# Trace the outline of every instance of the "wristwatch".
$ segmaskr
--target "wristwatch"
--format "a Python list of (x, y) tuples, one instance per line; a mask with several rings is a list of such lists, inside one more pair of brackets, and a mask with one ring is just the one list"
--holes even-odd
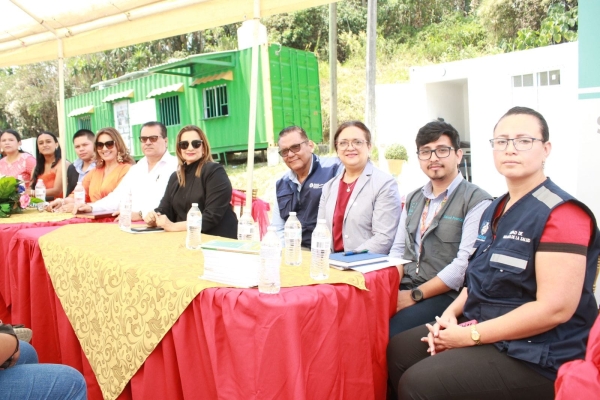
[(411, 291), (411, 292), (410, 296), (413, 301), (418, 302), (422, 301), (424, 298), (423, 292), (418, 288), (413, 288)]
[(475, 343), (475, 345), (481, 345), (480, 337), (480, 333), (477, 330), (477, 325), (475, 324), (473, 325), (471, 325), (471, 338)]

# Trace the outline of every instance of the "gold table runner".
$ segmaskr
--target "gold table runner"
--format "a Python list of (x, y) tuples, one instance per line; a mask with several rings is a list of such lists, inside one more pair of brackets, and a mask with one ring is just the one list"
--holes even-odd
[(30, 209), (28, 208), (20, 214), (13, 214), (8, 218), (0, 218), (0, 224), (12, 224), (27, 223), (50, 222), (55, 222), (62, 221), (74, 218), (74, 215), (70, 213), (60, 213), (44, 212), (40, 212), (36, 209)]
[[(207, 288), (228, 286), (197, 278), (204, 273), (202, 251), (190, 251), (185, 248), (185, 232), (167, 233), (131, 234), (120, 231), (116, 224), (75, 224), (62, 227), (41, 237), (39, 242), (46, 266), (56, 292), (98, 381), (105, 399), (115, 399), (198, 293)], [(329, 279), (317, 282), (309, 277), (310, 252), (303, 252), (303, 263), (300, 267), (281, 266), (281, 286), (288, 287), (327, 283), (345, 283), (366, 291), (364, 276), (359, 272), (331, 270)], [(216, 238), (203, 234), (203, 242)]]

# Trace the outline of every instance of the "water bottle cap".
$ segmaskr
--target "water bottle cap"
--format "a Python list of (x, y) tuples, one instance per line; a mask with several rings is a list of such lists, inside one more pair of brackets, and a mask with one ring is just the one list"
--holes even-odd
[(295, 212), (289, 212), (289, 215), (291, 216), (295, 216), (298, 214)]
[(192, 207), (198, 207), (198, 203), (192, 203), (192, 205), (191, 203)]

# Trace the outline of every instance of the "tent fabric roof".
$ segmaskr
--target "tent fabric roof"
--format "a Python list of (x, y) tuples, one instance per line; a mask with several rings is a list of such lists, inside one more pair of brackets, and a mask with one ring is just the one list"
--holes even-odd
[[(2, 28), (0, 32), (0, 67), (12, 66), (58, 59), (57, 36), (63, 39), (64, 56), (69, 57), (121, 47), (252, 19), (254, 14), (254, 0), (63, 0), (59, 1), (37, 0), (9, 0), (0, 2), (0, 14), (2, 18)], [(326, 4), (332, 0), (260, 0), (260, 16), (263, 17)]]
[(125, 98), (133, 98), (134, 96), (134, 91), (135, 90), (131, 89), (122, 92), (109, 95), (102, 100), (102, 102), (109, 102)]
[(170, 85), (165, 87), (152, 90), (146, 97), (149, 98), (155, 97), (164, 94), (172, 92), (183, 92), (184, 88), (184, 84), (182, 83), (178, 83), (176, 84)]
[(74, 110), (69, 113), (68, 116), (71, 117), (79, 116), (85, 114), (90, 114), (94, 112), (94, 107), (93, 105), (89, 105), (91, 106), (82, 107)]

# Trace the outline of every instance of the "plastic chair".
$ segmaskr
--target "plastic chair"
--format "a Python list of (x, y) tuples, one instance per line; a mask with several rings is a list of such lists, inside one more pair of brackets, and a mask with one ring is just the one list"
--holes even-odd
[[(260, 237), (261, 239), (266, 234), (269, 223), (269, 219), (268, 214), (270, 210), (270, 204), (256, 197), (256, 189), (253, 189), (253, 197), (251, 214), (255, 222), (258, 222)], [(231, 205), (235, 212), (237, 207), (239, 207), (238, 219), (243, 214), (243, 210), (246, 198), (246, 194), (244, 190), (232, 189), (232, 196)]]

